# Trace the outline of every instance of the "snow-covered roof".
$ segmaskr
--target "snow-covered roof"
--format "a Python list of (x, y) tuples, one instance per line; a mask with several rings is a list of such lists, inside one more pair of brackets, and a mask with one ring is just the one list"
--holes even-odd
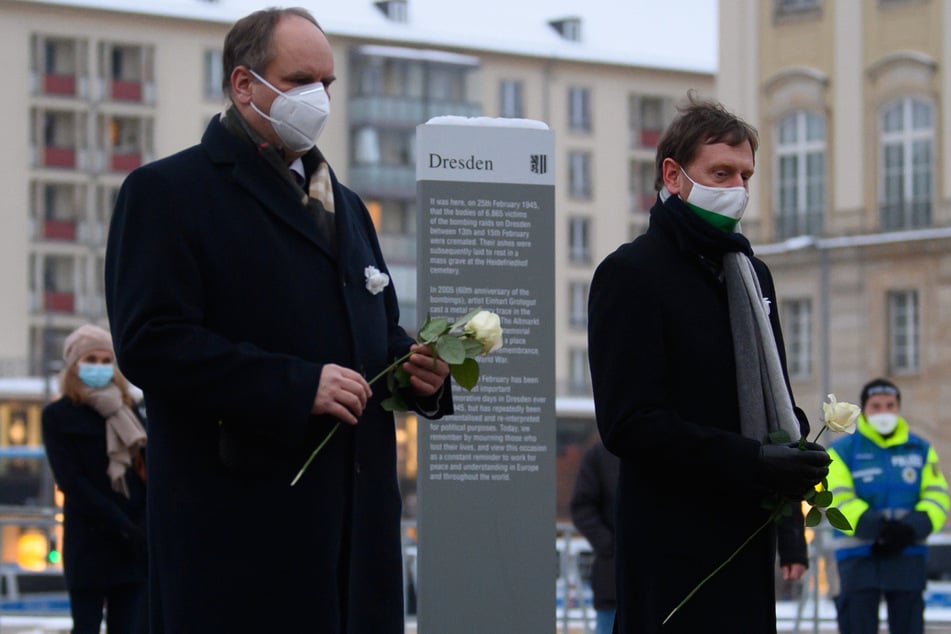
[[(528, 56), (705, 73), (715, 73), (717, 60), (717, 0), (407, 0), (407, 22), (393, 22), (370, 0), (291, 0), (282, 6), (300, 5), (311, 11), (331, 38), (335, 35), (379, 40), (396, 44), (461, 49)], [(258, 0), (165, 0), (150, 2), (139, 0), (23, 0), (37, 4), (76, 7), (224, 23), (228, 24), (253, 11), (277, 3)], [(580, 19), (581, 41), (567, 41), (550, 24), (553, 20)]]

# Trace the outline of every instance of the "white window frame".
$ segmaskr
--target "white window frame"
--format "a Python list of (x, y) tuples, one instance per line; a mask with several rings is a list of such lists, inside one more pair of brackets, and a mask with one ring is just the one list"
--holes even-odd
[[(913, 96), (884, 104), (878, 114), (880, 137), (879, 142), (878, 194), (881, 230), (893, 230), (917, 228), (930, 226), (935, 193), (935, 125), (936, 109), (931, 101)], [(889, 198), (886, 159), (887, 150), (897, 148), (901, 150), (900, 181), (900, 199)], [(915, 128), (913, 120), (915, 104), (926, 106), (930, 114), (930, 127)], [(901, 130), (885, 131), (885, 117), (894, 107), (901, 107)], [(925, 142), (927, 146), (927, 161), (925, 167), (916, 171), (915, 160), (915, 146)], [(916, 191), (916, 175), (925, 177), (928, 191), (923, 194)], [(887, 208), (895, 205), (900, 205), (900, 218), (896, 221), (889, 217)], [(915, 214), (916, 205), (926, 205), (924, 214)]]
[[(776, 212), (776, 238), (782, 239), (800, 235), (821, 235), (826, 192), (825, 179), (825, 168), (819, 170), (819, 179), (810, 180), (809, 159), (819, 157), (824, 167), (827, 163), (825, 117), (809, 110), (800, 110), (780, 119), (775, 128), (776, 141), (774, 191), (774, 208)], [(796, 169), (793, 178), (795, 205), (784, 207), (782, 194), (786, 184), (781, 167), (784, 159), (794, 159)], [(790, 142), (781, 142), (781, 128), (791, 120), (795, 128), (795, 138)], [(810, 140), (808, 134), (810, 119), (822, 124), (823, 138)], [(810, 194), (815, 194), (818, 188), (818, 202), (810, 205)]]
[(523, 82), (519, 80), (504, 79), (500, 81), (500, 97), (499, 116), (507, 118), (521, 118), (524, 116), (523, 112)]
[(570, 151), (568, 165), (569, 175), (569, 195), (574, 198), (579, 199), (590, 199), (592, 195), (591, 166), (591, 153), (583, 151)]
[(890, 374), (897, 375), (916, 374), (920, 368), (920, 315), (918, 290), (892, 290), (887, 293), (888, 327), (888, 365)]
[(590, 238), (591, 228), (591, 222), (589, 217), (581, 216), (574, 216), (569, 218), (569, 246), (568, 253), (570, 262), (584, 264), (589, 264), (591, 260)]
[(587, 304), (589, 288), (587, 283), (583, 282), (569, 282), (569, 324), (572, 329), (583, 330), (587, 328)]
[(582, 347), (572, 347), (568, 349), (569, 361), (569, 373), (568, 380), (570, 392), (575, 394), (584, 393), (590, 393), (591, 387), (591, 382), (590, 371), (588, 361), (587, 349)]
[(591, 113), (590, 105), (591, 101), (591, 93), (590, 89), (583, 87), (571, 87), (568, 92), (569, 120), (569, 129), (573, 131), (590, 132), (592, 128)]
[(785, 299), (781, 301), (781, 314), (786, 351), (788, 372), (791, 379), (809, 379), (812, 374), (812, 302), (810, 297)]

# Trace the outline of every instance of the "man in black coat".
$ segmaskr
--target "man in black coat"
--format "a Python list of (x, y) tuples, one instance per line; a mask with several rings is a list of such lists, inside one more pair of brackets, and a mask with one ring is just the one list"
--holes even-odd
[[(715, 103), (692, 99), (661, 139), (657, 152), (657, 186), (659, 193), (646, 234), (618, 248), (599, 265), (591, 286), (589, 305), (589, 351), (597, 419), (604, 444), (621, 459), (616, 546), (618, 581), (617, 631), (625, 634), (735, 632), (762, 634), (775, 632), (774, 571), (777, 533), (762, 505), (765, 499), (799, 498), (826, 475), (829, 456), (816, 444), (805, 448), (769, 443), (770, 433), (783, 430), (795, 441), (808, 432), (808, 423), (790, 396), (773, 281), (765, 264), (753, 257), (749, 243), (735, 228), (746, 205), (757, 143), (756, 131)], [(756, 536), (662, 626), (676, 606), (755, 532)]]
[[(208, 125), (201, 144), (132, 172), (120, 191), (109, 236), (106, 266), (107, 300), (119, 364), (131, 381), (143, 389), (150, 419), (148, 522), (151, 632), (308, 632), (360, 634), (402, 633), (400, 515), (393, 416), (381, 409), (387, 386), (366, 382), (415, 344), (399, 325), (397, 301), (369, 214), (357, 195), (339, 183), (315, 143), (330, 110), (327, 91), (335, 76), (331, 47), (314, 18), (302, 9), (267, 9), (237, 21), (224, 41), (224, 80), (232, 105)], [(412, 378), (405, 395), (411, 407), (434, 418), (452, 411), (447, 366), (418, 345), (404, 366)], [(294, 488), (290, 483), (307, 458), (339, 422), (343, 422)]]
[(592, 546), (594, 557), (591, 568), (591, 581), (594, 608), (597, 614), (597, 623), (595, 634), (608, 634), (612, 631), (616, 608), (616, 594), (614, 544), (616, 495), (620, 464), (618, 458), (607, 450), (601, 442), (595, 442), (583, 455), (570, 504), (573, 523)]

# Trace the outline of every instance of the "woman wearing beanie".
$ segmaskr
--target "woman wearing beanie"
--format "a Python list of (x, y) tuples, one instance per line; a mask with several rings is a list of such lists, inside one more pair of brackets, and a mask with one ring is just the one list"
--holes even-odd
[(135, 633), (142, 614), (146, 579), (145, 514), (145, 488), (142, 452), (146, 442), (145, 429), (135, 413), (127, 382), (116, 370), (111, 336), (105, 329), (86, 324), (78, 328), (66, 338), (64, 346), (64, 368), (60, 377), (61, 398), (45, 407), (42, 417), (43, 437), (47, 455), (57, 484), (65, 495), (63, 562), (73, 621), (73, 634), (99, 633), (105, 606), (108, 634)]

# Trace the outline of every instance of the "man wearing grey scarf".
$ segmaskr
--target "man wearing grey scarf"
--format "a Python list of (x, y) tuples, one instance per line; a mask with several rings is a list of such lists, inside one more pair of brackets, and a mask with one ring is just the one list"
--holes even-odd
[[(604, 445), (621, 459), (615, 552), (618, 572), (617, 633), (666, 634), (725, 631), (770, 634), (776, 632), (774, 574), (778, 535), (780, 562), (788, 579), (801, 577), (807, 561), (799, 499), (828, 473), (829, 455), (817, 444), (796, 444), (809, 433), (809, 424), (790, 393), (773, 279), (737, 227), (748, 200), (748, 183), (756, 165), (757, 131), (716, 103), (691, 98), (657, 145), (657, 197), (646, 233), (616, 250), (600, 264), (592, 280), (589, 302), (589, 353), (597, 420)], [(764, 501), (792, 500), (793, 515), (774, 528)], [(663, 623), (679, 603), (715, 569), (701, 589)], [(785, 432), (791, 443), (772, 444), (776, 432)], [(739, 601), (743, 610), (729, 609)]]

